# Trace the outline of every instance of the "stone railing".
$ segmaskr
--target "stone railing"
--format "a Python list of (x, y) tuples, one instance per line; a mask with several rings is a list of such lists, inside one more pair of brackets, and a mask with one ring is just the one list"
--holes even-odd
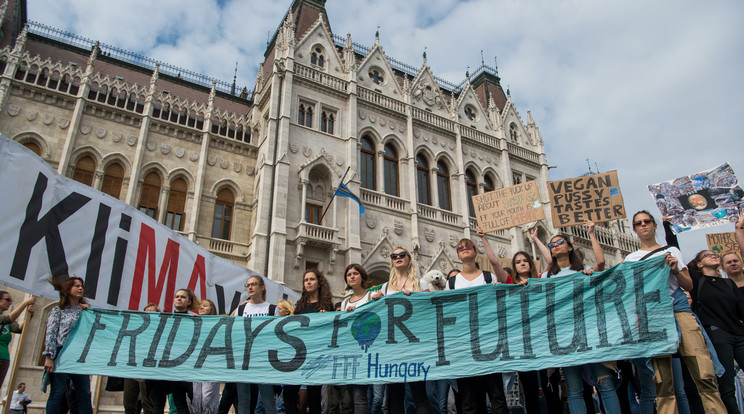
[(417, 204), (418, 208), (417, 211), (420, 217), (421, 217), (449, 224), (459, 225), (459, 220), (460, 216), (450, 211), (445, 210), (430, 206), (422, 204)]
[[(635, 238), (629, 235), (619, 233), (615, 230), (603, 227), (597, 226), (594, 231), (601, 246), (619, 249), (626, 254), (634, 251), (640, 249), (640, 242)], [(590, 243), (589, 235), (585, 227), (581, 226), (564, 227), (562, 230), (570, 235)]]
[(465, 126), (460, 126), (461, 136), (484, 144), (494, 148), (499, 148), (499, 140), (492, 136), (469, 127)]
[(400, 101), (388, 97), (383, 94), (362, 87), (358, 87), (358, 96), (360, 100), (378, 105), (396, 112), (405, 113), (406, 104)]
[(512, 143), (508, 143), (507, 148), (509, 153), (534, 163), (539, 164), (540, 162), (540, 158), (538, 153), (529, 150)]
[(313, 244), (319, 244), (326, 245), (337, 244), (338, 242), (337, 233), (338, 235), (338, 229), (323, 226), (305, 222), (301, 222), (297, 228), (298, 238), (302, 238), (307, 240)]
[(197, 236), (196, 242), (202, 247), (215, 254), (222, 257), (245, 258), (249, 252), (249, 245), (247, 244), (229, 240), (215, 238), (203, 236)]
[(296, 76), (316, 82), (333, 89), (346, 93), (348, 92), (348, 82), (342, 79), (329, 75), (322, 71), (294, 62), (294, 73)]
[(365, 205), (373, 205), (382, 207), (405, 213), (410, 212), (410, 204), (408, 201), (401, 198), (378, 192), (362, 188), (360, 194), (360, 198)]
[(455, 123), (452, 121), (424, 110), (418, 109), (420, 108), (411, 107), (412, 115), (413, 119), (421, 121), (454, 133)]

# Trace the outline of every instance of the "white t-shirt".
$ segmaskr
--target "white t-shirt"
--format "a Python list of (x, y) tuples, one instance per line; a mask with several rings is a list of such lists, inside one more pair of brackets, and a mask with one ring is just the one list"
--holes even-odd
[[(577, 272), (577, 271), (570, 268), (571, 267), (568, 267), (564, 268), (560, 268), (559, 272), (553, 275), (549, 275), (548, 271), (543, 272), (540, 276), (540, 278), (543, 278), (558, 277), (572, 274)], [(584, 265), (584, 270), (592, 270), (592, 268), (586, 265)]]
[(342, 302), (341, 307), (341, 311), (346, 311), (349, 306), (353, 306), (357, 308), (370, 301), (371, 292), (368, 291), (363, 297), (357, 300), (352, 302), (350, 297), (345, 298)]
[(254, 304), (250, 302), (245, 304), (245, 308), (242, 315), (244, 317), (272, 316), (280, 316), (278, 306), (275, 310), (274, 315), (269, 315), (270, 305), (272, 305), (268, 302), (263, 302), (259, 304)]
[[(648, 257), (649, 258), (663, 256), (667, 253), (669, 253), (678, 260), (678, 270), (680, 271), (687, 268), (683, 257), (678, 248), (670, 246), (667, 249), (661, 250)], [(625, 261), (638, 261), (652, 251), (638, 250), (626, 256)], [(668, 280), (670, 295), (680, 287), (680, 286), (674, 274), (670, 271)]]
[[(389, 282), (386, 282), (381, 286), (380, 290), (383, 294), (388, 295), (399, 292), (398, 290), (394, 290), (391, 288), (389, 288)], [(419, 279), (419, 283), (421, 288), (421, 291), (425, 291), (430, 290), (430, 288), (427, 282), (423, 279)]]
[[(468, 280), (460, 273), (452, 277), (455, 277), (454, 288), (457, 289), (478, 286), (486, 284), (486, 282), (482, 271), (476, 278), (472, 280)], [(450, 290), (450, 284), (446, 282), (446, 290)]]

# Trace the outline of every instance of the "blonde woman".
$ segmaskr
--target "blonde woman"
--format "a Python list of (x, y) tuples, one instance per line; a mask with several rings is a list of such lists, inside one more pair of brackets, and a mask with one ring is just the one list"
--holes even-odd
[[(383, 296), (399, 292), (409, 295), (413, 292), (431, 292), (427, 282), (419, 277), (417, 269), (409, 251), (402, 247), (396, 247), (390, 256), (391, 260), (391, 269), (389, 281), (383, 284), (380, 289), (372, 295), (372, 299), (378, 299)], [(405, 383), (387, 384), (388, 394), (388, 413), (393, 414), (400, 414), (405, 413), (404, 401), (405, 397)], [(416, 414), (428, 414), (430, 409), (426, 391), (426, 383), (422, 381), (408, 382), (416, 407)]]

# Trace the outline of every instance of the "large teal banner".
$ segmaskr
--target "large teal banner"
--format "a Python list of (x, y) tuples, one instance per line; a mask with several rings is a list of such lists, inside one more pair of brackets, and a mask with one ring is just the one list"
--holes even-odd
[(494, 372), (525, 371), (595, 362), (672, 354), (677, 348), (677, 335), (667, 285), (669, 270), (662, 257), (642, 262), (626, 263), (588, 277), (580, 273), (562, 277), (530, 281), (528, 285), (492, 285), (434, 293), (394, 294), (350, 312), (332, 312), (320, 314), (253, 318), (208, 316), (204, 317), (97, 309), (84, 311), (58, 359), (57, 370), (62, 372), (187, 381), (223, 381), (285, 384), (362, 384), (458, 378)]

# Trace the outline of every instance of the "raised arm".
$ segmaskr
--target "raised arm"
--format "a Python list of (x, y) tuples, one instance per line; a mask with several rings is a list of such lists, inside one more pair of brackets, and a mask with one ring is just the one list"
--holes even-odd
[(672, 229), (672, 224), (668, 216), (664, 216), (662, 220), (663, 225), (665, 233), (665, 240), (667, 245), (679, 248), (679, 245), (677, 237)]
[(741, 212), (738, 220), (736, 224), (735, 233), (735, 238), (738, 244), (741, 257), (744, 258), (744, 212)]
[(27, 307), (32, 305), (35, 303), (36, 297), (32, 296), (25, 300), (15, 309), (11, 312), (10, 312), (9, 316), (11, 321), (15, 321)]
[(593, 251), (596, 261), (596, 266), (595, 271), (600, 271), (604, 270), (606, 262), (604, 255), (603, 250), (597, 239), (595, 231), (595, 223), (587, 219), (583, 224), (587, 229), (590, 238)]
[(530, 236), (533, 241), (537, 246), (543, 258), (545, 265), (542, 273), (549, 271), (552, 265), (552, 256), (550, 250), (537, 236), (538, 228), (535, 226), (528, 230)]
[(487, 258), (494, 268), (494, 272), (496, 276), (496, 280), (500, 283), (506, 283), (507, 281), (508, 275), (499, 263), (497, 257), (493, 251), (487, 239), (485, 234), (482, 230), (480, 226), (477, 226), (477, 234), (481, 239), (483, 243)]

